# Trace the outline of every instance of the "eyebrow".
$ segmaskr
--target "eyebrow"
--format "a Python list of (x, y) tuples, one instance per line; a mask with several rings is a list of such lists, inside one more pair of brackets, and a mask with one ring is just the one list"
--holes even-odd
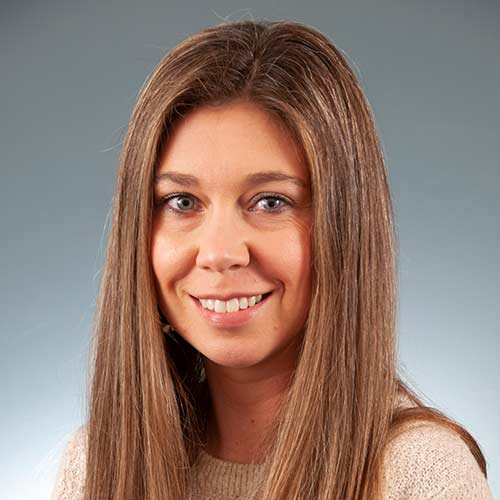
[[(267, 171), (265, 172), (259, 172), (247, 175), (244, 181), (245, 185), (253, 186), (270, 182), (291, 182), (303, 188), (307, 187), (306, 183), (301, 178), (276, 171)], [(198, 178), (193, 175), (170, 171), (156, 176), (155, 179), (155, 184), (168, 180), (175, 183), (185, 186), (194, 186), (199, 187), (200, 185)]]

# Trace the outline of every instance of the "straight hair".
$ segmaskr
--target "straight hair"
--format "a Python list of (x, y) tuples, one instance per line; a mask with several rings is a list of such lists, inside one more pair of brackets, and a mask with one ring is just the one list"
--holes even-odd
[[(89, 375), (85, 500), (185, 500), (188, 496), (192, 468), (199, 448), (206, 444), (206, 418), (210, 403), (206, 379), (201, 374), (199, 353), (178, 335), (165, 335), (162, 331), (163, 318), (158, 306), (151, 260), (151, 233), (153, 210), (153, 181), (161, 153), (177, 120), (200, 106), (221, 106), (241, 99), (258, 105), (285, 125), (305, 157), (310, 173), (313, 206), (312, 249), (312, 298), (294, 374), (266, 442), (265, 472), (253, 496), (265, 500), (382, 499), (382, 464), (385, 447), (411, 423), (433, 422), (455, 431), (466, 442), (486, 477), (486, 462), (477, 442), (460, 424), (425, 404), (397, 373), (396, 317), (397, 311), (397, 235), (384, 161), (369, 105), (347, 60), (328, 38), (311, 26), (289, 21), (241, 21), (221, 23), (192, 35), (176, 46), (163, 58), (143, 86), (132, 113), (124, 141), (117, 178), (111, 226), (95, 313)], [(399, 397), (408, 397), (414, 406), (407, 409), (396, 405)]]

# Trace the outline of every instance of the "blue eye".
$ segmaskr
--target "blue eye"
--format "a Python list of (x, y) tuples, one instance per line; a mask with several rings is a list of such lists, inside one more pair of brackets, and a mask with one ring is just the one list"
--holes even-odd
[(272, 201), (270, 202), (272, 203), (267, 205), (270, 210), (264, 210), (265, 212), (276, 213), (283, 211), (286, 207), (291, 205), (290, 201), (284, 197), (276, 195), (265, 195), (258, 199), (256, 203), (257, 204), (264, 200)]
[[(160, 201), (161, 203), (167, 205), (167, 209), (171, 210), (175, 213), (181, 214), (180, 213), (189, 211), (191, 207), (190, 202), (194, 204), (192, 197), (186, 194), (176, 194), (166, 197)], [(177, 199), (174, 203), (174, 206), (169, 204), (170, 201)]]
[[(160, 205), (164, 205), (166, 209), (172, 212), (176, 215), (180, 215), (189, 214), (196, 204), (195, 198), (191, 195), (187, 193), (177, 193), (165, 197), (160, 200)], [(278, 195), (266, 195), (262, 196), (255, 202), (255, 206), (259, 205), (264, 207), (263, 211), (266, 213), (281, 213), (287, 206), (291, 206), (293, 203), (285, 197)], [(260, 203), (263, 201), (267, 201), (267, 209)], [(254, 208), (249, 211), (255, 211)]]

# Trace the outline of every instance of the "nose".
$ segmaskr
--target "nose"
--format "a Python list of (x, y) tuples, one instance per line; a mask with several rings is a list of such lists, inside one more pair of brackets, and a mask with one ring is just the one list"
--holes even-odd
[(238, 217), (229, 210), (215, 210), (212, 214), (208, 215), (199, 234), (198, 251), (196, 261), (196, 265), (202, 269), (222, 272), (230, 269), (234, 269), (247, 266), (250, 260), (250, 256), (245, 237), (244, 225)]

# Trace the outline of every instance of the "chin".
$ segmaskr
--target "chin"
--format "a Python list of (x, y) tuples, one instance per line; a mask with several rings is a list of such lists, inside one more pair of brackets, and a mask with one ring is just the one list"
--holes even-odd
[(228, 368), (249, 368), (258, 365), (266, 359), (262, 354), (247, 352), (228, 352), (227, 349), (223, 352), (217, 353), (203, 353), (206, 362)]

